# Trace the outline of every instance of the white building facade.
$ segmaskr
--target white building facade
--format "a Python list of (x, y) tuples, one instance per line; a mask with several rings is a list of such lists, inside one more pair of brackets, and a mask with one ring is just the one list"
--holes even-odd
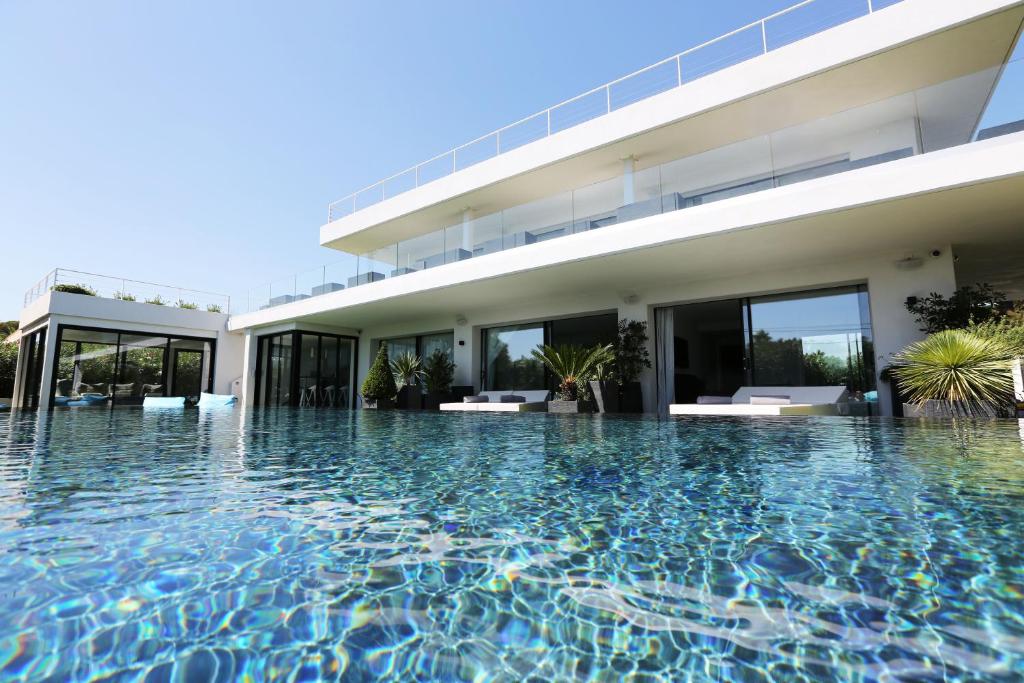
[[(552, 388), (528, 352), (538, 344), (610, 342), (620, 320), (646, 322), (653, 367), (641, 377), (646, 412), (664, 412), (668, 402), (690, 402), (702, 394), (730, 394), (742, 385), (846, 384), (864, 414), (893, 415), (900, 403), (883, 372), (892, 354), (923, 335), (907, 308), (907, 300), (986, 281), (1013, 298), (1024, 298), (1022, 199), (1024, 195), (1024, 70), (1017, 47), (1024, 11), (1020, 0), (849, 0), (849, 15), (828, 15), (831, 27), (810, 33), (827, 2), (814, 0), (551, 108), (336, 202), (319, 234), (322, 246), (339, 252), (334, 264), (252, 292), (246, 310), (226, 318), (216, 355), (234, 354), (224, 367), (247, 406), (357, 407), (357, 389), (382, 339), (395, 352), (451, 349), (458, 383), (468, 391)], [(43, 405), (53, 382), (39, 388)]]

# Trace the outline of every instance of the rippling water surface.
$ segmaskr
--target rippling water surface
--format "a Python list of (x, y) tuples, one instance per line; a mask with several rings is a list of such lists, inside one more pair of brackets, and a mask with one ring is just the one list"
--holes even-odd
[(866, 419), (659, 420), (542, 415), (304, 412), (84, 411), (0, 415), (0, 680), (31, 680), (613, 680), (1021, 680), (1024, 675), (1024, 454), (1017, 422), (942, 425)]

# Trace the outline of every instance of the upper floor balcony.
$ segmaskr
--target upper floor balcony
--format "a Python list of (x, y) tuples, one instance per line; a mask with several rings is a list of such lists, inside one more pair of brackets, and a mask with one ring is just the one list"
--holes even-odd
[[(789, 183), (808, 167), (837, 168), (823, 156), (802, 158), (793, 146), (786, 164), (768, 147), (769, 168), (758, 166), (763, 155), (751, 141), (767, 139), (782, 144), (787, 132), (821, 132), (823, 120), (847, 126), (838, 136), (856, 144), (852, 111), (873, 109), (860, 119), (866, 135), (873, 119), (884, 125), (903, 120), (903, 136), (921, 138), (874, 145), (879, 151), (868, 155), (866, 147), (833, 150), (855, 166), (879, 155), (918, 153), (941, 147), (938, 137), (966, 141), (977, 132), (976, 125), (1016, 37), (1024, 11), (1020, 0), (901, 0), (810, 0), (526, 119), (384, 181), (332, 206), (328, 223), (321, 228), (321, 244), (393, 266), (358, 274), (405, 272), (481, 251), (475, 236), (489, 233), (487, 241), (497, 239), (496, 216), (501, 215), (501, 243), (540, 236), (588, 221), (600, 223), (610, 207), (616, 213), (632, 202), (624, 179), (633, 176), (635, 200), (651, 200), (652, 176), (660, 175), (661, 195), (683, 194), (691, 193), (715, 198), (765, 181), (764, 172)], [(973, 73), (979, 76), (942, 94), (948, 115), (932, 100), (914, 113), (891, 102), (886, 114), (879, 103), (903, 94), (934, 92)], [(731, 156), (754, 173), (707, 172), (702, 163)], [(672, 170), (683, 172), (686, 158), (708, 182), (688, 188)], [(557, 208), (566, 195), (572, 195), (570, 211)], [(932, 130), (929, 141), (911, 131), (915, 128)], [(475, 221), (471, 246), (464, 233), (470, 221)], [(396, 252), (394, 258), (374, 258), (380, 250)], [(558, 221), (539, 215), (561, 211)], [(593, 212), (583, 195), (594, 195)], [(957, 121), (942, 127), (942, 117)], [(438, 234), (446, 234), (442, 250)], [(672, 206), (678, 199), (659, 200)], [(614, 218), (624, 221), (629, 210)]]

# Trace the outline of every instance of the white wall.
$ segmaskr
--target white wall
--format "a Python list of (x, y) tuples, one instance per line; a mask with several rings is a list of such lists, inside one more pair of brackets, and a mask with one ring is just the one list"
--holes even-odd
[[(903, 271), (895, 264), (906, 255), (898, 252), (879, 254), (873, 257), (781, 270), (767, 270), (739, 277), (672, 283), (633, 294), (635, 300), (614, 290), (582, 293), (494, 309), (453, 311), (447, 316), (436, 316), (368, 328), (362, 331), (358, 364), (358, 380), (364, 377), (371, 361), (371, 339), (410, 335), (445, 329), (455, 329), (456, 384), (470, 384), (479, 390), (481, 329), (491, 326), (613, 311), (620, 317), (648, 321), (653, 363), (653, 309), (658, 306), (851, 284), (867, 283), (869, 292), (876, 356), (876, 371), (880, 372), (889, 362), (889, 356), (923, 335), (904, 306), (908, 296), (923, 296), (933, 291), (949, 295), (956, 287), (951, 250), (946, 246), (938, 258), (924, 258), (917, 269)], [(645, 410), (655, 411), (656, 378), (651, 370), (642, 379), (645, 397)], [(892, 414), (888, 385), (879, 383), (880, 402), (884, 414)], [(456, 325), (458, 315), (466, 316), (466, 325)]]

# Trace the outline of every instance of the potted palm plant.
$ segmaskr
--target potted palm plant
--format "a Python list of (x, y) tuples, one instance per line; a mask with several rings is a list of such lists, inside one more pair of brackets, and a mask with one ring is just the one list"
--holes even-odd
[(451, 358), (450, 351), (438, 348), (429, 355), (424, 363), (422, 376), (427, 393), (424, 399), (424, 408), (431, 410), (438, 410), (441, 403), (450, 402), (455, 400), (451, 392), (454, 376), (455, 365)]
[(907, 416), (935, 417), (955, 417), (960, 416), (993, 417), (1007, 415), (1013, 400), (1013, 377), (1011, 372), (1012, 348), (998, 339), (986, 338), (965, 330), (944, 330), (931, 335), (926, 339), (912, 344), (896, 355), (892, 372), (900, 388), (911, 400), (903, 408)]
[(399, 355), (395, 360), (391, 361), (391, 369), (397, 385), (401, 385), (397, 395), (397, 406), (402, 409), (422, 409), (422, 393), (417, 381), (422, 374), (421, 359), (412, 352), (406, 352)]
[(362, 385), (361, 392), (364, 408), (371, 409), (381, 409), (392, 408), (397, 390), (394, 376), (389, 365), (386, 342), (382, 343)]
[(620, 385), (619, 410), (628, 413), (643, 413), (642, 389), (639, 380), (644, 369), (652, 367), (647, 346), (648, 338), (646, 321), (621, 319), (618, 326), (618, 338), (614, 347), (614, 363), (615, 375)]
[(548, 412), (567, 413), (588, 412), (589, 403), (586, 399), (587, 382), (594, 374), (598, 366), (610, 362), (614, 356), (611, 345), (588, 347), (573, 345), (565, 345), (554, 347), (547, 345), (541, 345), (531, 353), (534, 358), (542, 362), (559, 380), (556, 400), (548, 401)]

